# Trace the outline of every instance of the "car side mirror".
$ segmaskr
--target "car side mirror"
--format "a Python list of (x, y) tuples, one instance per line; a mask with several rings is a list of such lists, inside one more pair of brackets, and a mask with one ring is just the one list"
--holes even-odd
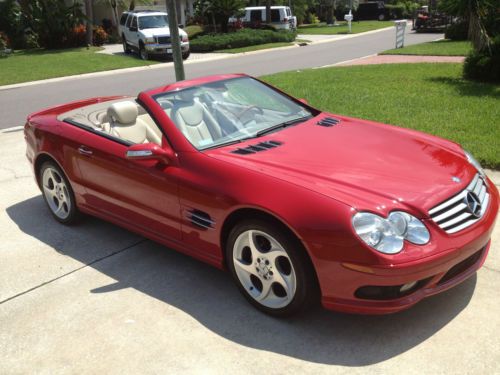
[(138, 28), (136, 27), (129, 27), (129, 30), (133, 32), (137, 32), (138, 30)]
[(174, 157), (174, 152), (170, 149), (165, 149), (154, 143), (146, 143), (144, 144), (136, 144), (129, 147), (126, 152), (126, 158), (130, 160), (156, 160), (160, 161), (165, 164), (171, 164)]
[(308, 105), (309, 104), (307, 100), (303, 98), (299, 98), (301, 99), (297, 99), (302, 103)]

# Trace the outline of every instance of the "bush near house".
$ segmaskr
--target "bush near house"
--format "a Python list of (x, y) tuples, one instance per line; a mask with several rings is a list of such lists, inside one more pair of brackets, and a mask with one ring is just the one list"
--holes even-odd
[(235, 32), (223, 34), (212, 34), (199, 36), (190, 42), (190, 47), (193, 52), (207, 52), (232, 48), (237, 48), (268, 43), (285, 42), (290, 42), (294, 41), (296, 37), (296, 33), (288, 31), (254, 30), (256, 29), (244, 29)]

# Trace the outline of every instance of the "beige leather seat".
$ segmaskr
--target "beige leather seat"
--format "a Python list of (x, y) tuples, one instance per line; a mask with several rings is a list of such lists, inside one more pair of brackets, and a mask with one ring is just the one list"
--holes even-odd
[(202, 104), (195, 100), (188, 100), (175, 104), (171, 113), (171, 117), (177, 126), (188, 140), (195, 146), (203, 146), (211, 143), (222, 136), (219, 126), (214, 118)]
[(107, 116), (109, 120), (109, 129), (107, 129), (108, 133), (123, 140), (129, 141), (135, 144), (152, 142), (161, 145), (161, 137), (150, 128), (146, 122), (138, 118), (138, 107), (134, 102), (128, 101), (124, 101), (120, 102), (114, 103), (107, 109)]

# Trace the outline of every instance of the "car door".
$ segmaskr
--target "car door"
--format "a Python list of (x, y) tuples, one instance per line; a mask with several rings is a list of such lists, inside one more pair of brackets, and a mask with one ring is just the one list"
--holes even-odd
[(138, 23), (137, 16), (133, 15), (130, 21), (129, 25), (126, 29), (126, 36), (128, 43), (134, 47), (138, 48), (139, 47), (138, 28)]
[(178, 192), (177, 167), (161, 164), (154, 160), (130, 160), (125, 157), (129, 144), (123, 141), (110, 136), (105, 136), (96, 132), (85, 131), (78, 140), (79, 148), (78, 166), (82, 176), (82, 184), (86, 190), (84, 198), (85, 205), (111, 218), (161, 238), (172, 240), (179, 240), (181, 236), (180, 211)]

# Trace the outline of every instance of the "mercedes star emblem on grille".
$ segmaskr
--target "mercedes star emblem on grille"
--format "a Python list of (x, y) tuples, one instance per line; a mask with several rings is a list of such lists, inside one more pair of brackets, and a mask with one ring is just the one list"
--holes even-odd
[(467, 206), (468, 210), (476, 217), (479, 218), (481, 214), (481, 204), (480, 200), (477, 195), (473, 192), (469, 191), (466, 195), (464, 201), (466, 202), (464, 202)]

